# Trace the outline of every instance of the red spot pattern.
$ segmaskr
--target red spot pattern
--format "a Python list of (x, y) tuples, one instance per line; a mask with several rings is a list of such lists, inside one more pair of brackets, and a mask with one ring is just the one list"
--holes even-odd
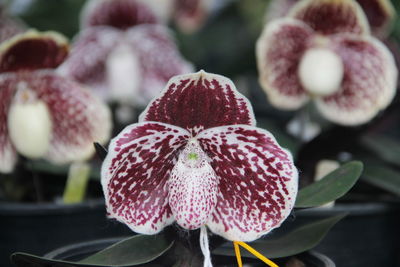
[(321, 99), (328, 106), (333, 106), (344, 112), (349, 112), (363, 110), (368, 111), (373, 106), (377, 106), (379, 101), (388, 93), (385, 89), (388, 81), (386, 74), (387, 58), (377, 46), (368, 39), (364, 40), (362, 39), (336, 36), (332, 38), (332, 43), (333, 49), (342, 59), (345, 67), (344, 76), (341, 89), (336, 93), (330, 96)]
[(84, 13), (83, 22), (83, 27), (102, 26), (111, 26), (116, 28), (125, 30), (126, 29), (141, 24), (157, 23), (157, 18), (153, 13), (146, 5), (135, 0), (92, 0), (86, 9), (86, 13)]
[(69, 50), (67, 43), (59, 44), (53, 38), (41, 36), (43, 37), (25, 38), (19, 41), (0, 54), (0, 72), (9, 72), (25, 70), (33, 70), (40, 69), (55, 68), (63, 62), (67, 55)]
[(231, 240), (238, 240), (251, 241), (279, 226), (289, 214), (294, 204), (297, 187), (297, 172), (289, 153), (282, 149), (268, 132), (254, 127), (239, 125), (241, 126), (226, 126), (205, 130), (199, 134), (198, 139), (201, 146), (211, 159), (211, 165), (219, 179), (219, 193), (217, 197), (217, 205), (208, 224), (211, 230)]
[(169, 125), (157, 123), (146, 122), (129, 126), (114, 139), (110, 146), (109, 153), (102, 166), (102, 180), (108, 211), (111, 216), (129, 225), (134, 231), (146, 233), (155, 233), (159, 231), (166, 225), (173, 222), (172, 215), (168, 202), (168, 187), (167, 183), (170, 173), (176, 162), (179, 152), (186, 143), (189, 136), (185, 130)]
[(156, 121), (175, 125), (187, 129), (195, 136), (200, 130), (218, 126), (226, 125), (241, 124), (254, 125), (254, 116), (248, 100), (238, 93), (233, 83), (216, 75), (196, 73), (188, 75), (178, 76), (169, 82), (168, 86), (162, 95), (151, 103), (141, 116), (141, 119), (145, 121)]
[[(211, 214), (214, 210), (216, 203), (216, 197), (218, 190), (218, 178), (209, 163), (209, 159), (199, 145), (197, 141), (187, 143), (184, 150), (180, 152), (179, 158), (172, 171), (168, 181), (169, 189), (169, 203), (176, 222), (184, 228), (190, 230), (197, 229), (206, 224)], [(198, 159), (190, 159), (189, 156), (192, 152), (197, 155)]]
[(320, 34), (327, 35), (339, 33), (350, 33), (361, 34), (367, 32), (366, 26), (363, 22), (357, 10), (357, 6), (351, 1), (343, 0), (345, 1), (326, 0), (318, 1), (309, 1), (307, 5), (301, 6), (301, 1), (299, 4), (300, 8), (296, 9), (297, 5), (293, 8), (297, 11), (294, 14), (290, 13), (293, 17), (306, 23), (318, 33)]
[(287, 96), (296, 97), (300, 97), (306, 95), (305, 90), (301, 86), (298, 74), (298, 68), (301, 58), (305, 52), (309, 45), (310, 39), (314, 33), (306, 25), (288, 22), (284, 24), (276, 31), (271, 34), (268, 38), (270, 43), (268, 48), (265, 52), (265, 59), (264, 70), (266, 72), (261, 74), (270, 80), (271, 89), (279, 90), (279, 93)]
[[(63, 77), (57, 75), (49, 71), (37, 71), (35, 72), (20, 72), (13, 74), (6, 74), (0, 81), (0, 87), (2, 92), (15, 92), (20, 84), (24, 83), (27, 88), (35, 92), (38, 98), (44, 101), (48, 107), (52, 122), (52, 137), (50, 147), (46, 157), (50, 161), (58, 163), (65, 163), (80, 159), (87, 156), (88, 152), (93, 150), (93, 142), (104, 142), (108, 137), (110, 128), (111, 128), (108, 108), (95, 98), (90, 92), (83, 89), (77, 84)], [(9, 102), (12, 98), (2, 99), (3, 115), (8, 112)]]

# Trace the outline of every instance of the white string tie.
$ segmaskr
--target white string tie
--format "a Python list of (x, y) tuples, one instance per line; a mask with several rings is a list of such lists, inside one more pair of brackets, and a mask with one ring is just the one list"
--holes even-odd
[(202, 225), (200, 229), (200, 247), (204, 257), (204, 262), (203, 266), (206, 267), (212, 267), (211, 258), (209, 247), (209, 243), (207, 231), (206, 226)]

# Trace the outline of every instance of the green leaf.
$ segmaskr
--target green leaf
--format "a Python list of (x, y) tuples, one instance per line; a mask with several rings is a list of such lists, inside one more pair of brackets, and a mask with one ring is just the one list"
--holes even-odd
[(363, 164), (358, 161), (353, 161), (343, 165), (323, 178), (319, 181), (305, 187), (299, 191), (296, 201), (295, 208), (304, 208), (320, 206), (326, 204), (339, 198), (346, 194), (354, 185), (360, 176), (362, 172), (363, 168)]
[(126, 266), (137, 265), (149, 262), (155, 259), (163, 254), (172, 247), (174, 241), (169, 240), (163, 235), (150, 236), (146, 235), (137, 235), (117, 243), (79, 262), (81, 263), (96, 265), (102, 264), (109, 266)]
[(12, 256), (12, 261), (18, 266), (31, 267), (46, 267), (50, 266), (77, 267), (96, 266), (101, 267), (105, 266), (116, 267), (133, 266), (143, 264), (154, 260), (166, 252), (173, 246), (174, 242), (173, 240), (169, 240), (162, 234), (153, 236), (143, 235), (137, 235), (121, 241), (83, 260), (76, 262), (50, 259), (24, 253), (14, 253)]
[(400, 196), (400, 172), (394, 169), (389, 167), (376, 164), (366, 164), (362, 179), (367, 182), (380, 188), (386, 190), (399, 196)]
[(381, 135), (369, 135), (362, 138), (362, 143), (369, 149), (378, 155), (382, 159), (387, 162), (395, 165), (400, 166), (400, 142), (385, 136)]
[[(280, 258), (295, 255), (313, 248), (320, 242), (335, 224), (348, 214), (342, 214), (315, 222), (297, 228), (285, 235), (275, 239), (269, 239), (267, 238), (255, 241), (250, 244), (252, 247), (263, 255), (269, 258)], [(212, 252), (216, 255), (233, 256), (235, 255), (232, 243), (231, 241), (228, 245), (219, 247)], [(241, 248), (242, 256), (254, 258), (256, 257), (244, 249)]]

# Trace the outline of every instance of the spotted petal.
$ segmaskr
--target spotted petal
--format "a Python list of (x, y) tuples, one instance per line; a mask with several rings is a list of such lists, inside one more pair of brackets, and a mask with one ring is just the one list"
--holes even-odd
[(313, 35), (312, 29), (302, 22), (288, 18), (284, 18), (268, 23), (257, 43), (256, 52), (259, 74), (260, 72), (260, 84), (268, 96), (269, 101), (275, 106), (279, 108), (292, 110), (301, 107), (304, 103), (308, 101), (308, 97), (301, 85), (298, 74), (298, 68), (301, 58), (308, 47), (309, 40)]
[(126, 29), (140, 24), (157, 23), (157, 19), (153, 12), (146, 4), (141, 1), (133, 0), (91, 0), (85, 6), (81, 15), (81, 27), (84, 28), (95, 26), (109, 26), (121, 29)]
[(201, 146), (211, 159), (211, 165), (219, 179), (219, 192), (217, 196), (217, 205), (207, 224), (211, 231), (229, 240), (250, 241), (254, 240), (276, 228), (286, 219), (294, 205), (297, 192), (298, 173), (293, 163), (291, 154), (279, 146), (273, 136), (267, 131), (247, 125), (237, 125), (233, 126), (225, 126), (208, 129), (200, 133), (197, 138)]
[(12, 144), (9, 137), (9, 133), (7, 127), (7, 116), (10, 105), (14, 92), (11, 87), (5, 87), (1, 85), (0, 90), (0, 172), (4, 173), (8, 173), (12, 171), (16, 162), (17, 158), (15, 149)]
[(127, 224), (133, 231), (145, 234), (154, 234), (162, 230), (164, 226), (171, 224), (174, 220), (168, 202), (168, 186), (167, 181), (178, 157), (178, 152), (187, 142), (189, 134), (186, 130), (170, 125), (154, 122), (144, 122), (128, 126), (118, 136), (111, 141), (108, 154), (102, 165), (102, 184), (109, 216)]
[(185, 75), (175, 76), (170, 80), (159, 97), (153, 100), (139, 118), (140, 121), (157, 121), (174, 125), (187, 129), (194, 135), (203, 129), (225, 125), (240, 124), (255, 125), (255, 119), (251, 105), (247, 99), (237, 91), (235, 86), (232, 81), (222, 76), (201, 71), (199, 72)]
[(17, 35), (5, 42), (0, 47), (0, 72), (10, 72), (24, 70), (32, 70), (39, 69), (56, 68), (66, 57), (69, 49), (67, 41), (62, 35), (54, 32), (48, 32), (40, 33), (32, 30), (25, 33)]
[(122, 38), (123, 34), (120, 30), (105, 26), (101, 27), (99, 26), (85, 29), (75, 38), (70, 55), (63, 64), (59, 67), (58, 71), (63, 75), (70, 77), (79, 82), (89, 86), (98, 92), (98, 94), (106, 99), (108, 86), (107, 86), (106, 63), (108, 56), (121, 38)]
[(142, 25), (133, 28), (126, 32), (126, 41), (132, 49), (134, 55), (138, 56), (139, 66), (140, 69), (136, 70), (138, 76), (141, 80), (137, 89), (137, 93), (135, 101), (138, 105), (145, 106), (154, 98), (159, 95), (165, 85), (171, 77), (181, 74), (189, 73), (193, 71), (193, 66), (185, 60), (181, 56), (170, 31), (165, 27), (161, 25)]
[(376, 36), (382, 38), (386, 37), (389, 29), (392, 23), (395, 16), (395, 10), (390, 0), (357, 0), (363, 9), (366, 15), (371, 28), (372, 33)]
[(319, 99), (316, 102), (318, 108), (325, 117), (334, 122), (345, 125), (355, 125), (364, 123), (368, 121), (391, 102), (394, 96), (397, 82), (397, 69), (392, 55), (388, 49), (378, 40), (372, 37), (359, 37), (351, 35), (349, 36), (337, 36), (332, 39), (332, 49), (342, 58), (344, 66), (344, 76), (341, 89), (333, 95)]
[(51, 141), (47, 152), (45, 158), (52, 162), (62, 164), (74, 161), (85, 160), (94, 153), (93, 142), (97, 142), (104, 143), (109, 138), (111, 127), (110, 114), (108, 108), (92, 95), (90, 91), (86, 90), (79, 85), (69, 80), (55, 74), (49, 71), (35, 71), (37, 72), (15, 73), (2, 74), (0, 81), (0, 87), (3, 90), (11, 90), (15, 92), (20, 89), (31, 90), (46, 104), (50, 114), (52, 127)]
[(301, 20), (313, 29), (320, 34), (326, 35), (340, 33), (369, 34), (370, 31), (367, 19), (362, 9), (354, 0), (304, 0), (298, 2), (290, 11), (288, 15), (289, 16), (296, 19)]

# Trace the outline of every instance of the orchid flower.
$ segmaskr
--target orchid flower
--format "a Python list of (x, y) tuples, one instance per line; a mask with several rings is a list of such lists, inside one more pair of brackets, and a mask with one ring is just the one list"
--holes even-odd
[(64, 60), (68, 53), (68, 43), (62, 35), (54, 32), (40, 33), (32, 30), (23, 34), (17, 35), (0, 45), (0, 172), (11, 172), (17, 160), (17, 153), (30, 158), (44, 158), (53, 163), (62, 164), (86, 159), (94, 153), (93, 142), (104, 142), (108, 140), (111, 128), (110, 115), (108, 108), (89, 92), (76, 83), (55, 73), (54, 69)]
[(162, 25), (150, 24), (157, 22), (157, 18), (145, 4), (140, 1), (124, 0), (117, 0), (113, 1), (107, 0), (95, 1), (90, 2), (83, 12), (82, 23), (83, 30), (76, 38), (69, 57), (63, 65), (59, 67), (59, 72), (93, 88), (105, 99), (125, 104), (133, 103), (137, 106), (146, 106), (162, 89), (164, 85), (172, 76), (192, 72), (192, 66), (182, 58), (168, 29)]
[(119, 28), (128, 28), (139, 24), (156, 23), (166, 23), (170, 20), (174, 21), (178, 28), (185, 32), (190, 33), (199, 29), (204, 23), (208, 15), (216, 5), (217, 0), (91, 0), (85, 6), (82, 13), (81, 22), (81, 28), (103, 25), (108, 25)]
[(290, 11), (287, 17), (275, 20), (267, 24), (257, 43), (257, 57), (261, 86), (267, 94), (270, 102), (278, 108), (290, 110), (298, 109), (312, 99), (323, 116), (333, 122), (344, 125), (355, 125), (367, 122), (371, 119), (381, 110), (388, 106), (395, 94), (397, 79), (397, 69), (392, 55), (383, 43), (371, 36), (367, 20), (360, 6), (355, 1), (339, 0), (304, 0), (297, 3)]
[(177, 76), (171, 79), (159, 97), (155, 98), (141, 115), (138, 123), (129, 126), (111, 141), (108, 154), (102, 165), (101, 178), (108, 215), (127, 225), (135, 232), (146, 234), (155, 234), (174, 222), (186, 229), (191, 230), (206, 226), (213, 232), (229, 240), (244, 241), (253, 241), (280, 225), (290, 213), (294, 205), (297, 191), (298, 175), (290, 153), (279, 146), (275, 139), (268, 131), (255, 127), (255, 118), (249, 101), (237, 91), (234, 84), (225, 77), (200, 71), (196, 73)]
[[(395, 10), (390, 0), (356, 0), (363, 10), (366, 16), (371, 29), (372, 34), (377, 37), (383, 39), (387, 37), (390, 28), (393, 22), (395, 15)], [(274, 19), (280, 18), (288, 14), (289, 10), (300, 0), (273, 0), (270, 4), (268, 8), (266, 18), (268, 22)]]

